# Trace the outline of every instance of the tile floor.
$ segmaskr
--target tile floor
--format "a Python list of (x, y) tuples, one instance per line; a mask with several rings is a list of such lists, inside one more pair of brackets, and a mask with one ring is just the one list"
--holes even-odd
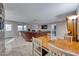
[(23, 38), (21, 37), (15, 37), (17, 38), (13, 38), (5, 39), (5, 46), (6, 50), (5, 55), (8, 56), (32, 56), (32, 42), (25, 42)]

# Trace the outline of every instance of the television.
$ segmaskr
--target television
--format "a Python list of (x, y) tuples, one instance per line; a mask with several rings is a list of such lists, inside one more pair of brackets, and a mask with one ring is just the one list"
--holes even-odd
[(42, 25), (41, 28), (43, 29), (47, 29), (47, 25)]

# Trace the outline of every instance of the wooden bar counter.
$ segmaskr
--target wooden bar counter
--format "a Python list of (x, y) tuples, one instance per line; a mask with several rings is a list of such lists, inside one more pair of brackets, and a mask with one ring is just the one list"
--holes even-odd
[(38, 37), (38, 39), (42, 40), (43, 44), (43, 47), (47, 48), (48, 49), (49, 49), (48, 44), (48, 43), (52, 44), (52, 45), (57, 47), (58, 48), (63, 50), (66, 51), (70, 52), (76, 55), (79, 55), (79, 42), (75, 42), (73, 41), (71, 42), (67, 40), (59, 39), (59, 38), (54, 41), (53, 41), (47, 38), (49, 37), (46, 36), (41, 36), (43, 37)]

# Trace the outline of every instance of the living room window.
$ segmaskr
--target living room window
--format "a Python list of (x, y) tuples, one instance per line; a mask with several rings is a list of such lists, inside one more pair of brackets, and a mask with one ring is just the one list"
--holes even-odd
[(12, 29), (12, 25), (10, 24), (6, 24), (5, 27), (6, 32), (7, 31), (11, 31)]
[(18, 25), (18, 31), (23, 31), (23, 26), (22, 25)]
[(26, 31), (27, 30), (27, 26), (25, 25), (18, 25), (17, 28), (18, 26), (18, 31)]

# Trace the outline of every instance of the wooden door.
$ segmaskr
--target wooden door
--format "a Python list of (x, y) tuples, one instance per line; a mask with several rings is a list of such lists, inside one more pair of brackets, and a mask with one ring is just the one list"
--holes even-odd
[(69, 33), (68, 35), (73, 36), (74, 32), (73, 34), (73, 21), (72, 20), (68, 18), (67, 23), (68, 34)]

